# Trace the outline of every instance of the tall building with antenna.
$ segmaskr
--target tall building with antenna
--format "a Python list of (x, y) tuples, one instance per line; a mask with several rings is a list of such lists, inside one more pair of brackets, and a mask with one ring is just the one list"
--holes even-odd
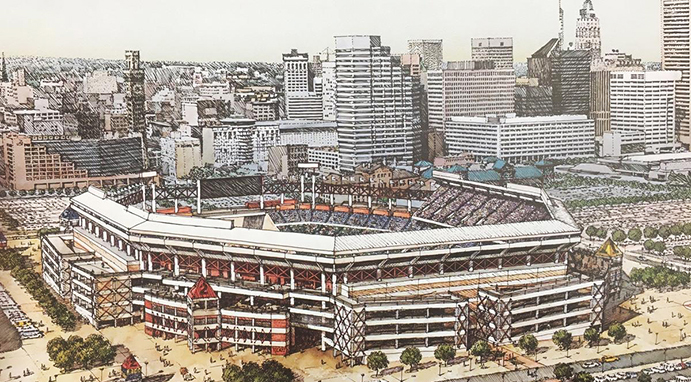
[(591, 52), (592, 59), (595, 60), (601, 57), (601, 36), (599, 19), (596, 15), (593, 7), (592, 0), (585, 0), (580, 11), (580, 16), (577, 22), (576, 27), (575, 50), (587, 50)]
[(2, 54), (2, 70), (0, 80), (2, 82), (6, 82), (10, 81), (8, 79), (6, 64), (4, 51)]
[(144, 167), (148, 169), (147, 141), (147, 137), (145, 115), (145, 93), (144, 88), (145, 76), (144, 69), (141, 67), (139, 51), (125, 51), (127, 69), (124, 72), (124, 76), (126, 88), (126, 101), (130, 127), (131, 132), (141, 133), (142, 139), (142, 144)]

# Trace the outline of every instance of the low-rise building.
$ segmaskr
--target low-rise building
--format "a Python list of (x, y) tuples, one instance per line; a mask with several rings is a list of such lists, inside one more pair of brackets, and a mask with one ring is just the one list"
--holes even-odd
[(202, 166), (201, 153), (201, 145), (199, 139), (195, 138), (178, 136), (179, 137), (171, 137), (161, 138), (160, 144), (161, 148), (161, 158), (162, 170), (164, 175), (172, 175), (177, 178), (186, 177), (193, 168)]
[(594, 122), (583, 115), (563, 115), (544, 117), (518, 117), (511, 115), (505, 117), (455, 117), (448, 121), (445, 137), (450, 155), (461, 155), (468, 152), (478, 158), (495, 157), (515, 162), (527, 162), (550, 158), (573, 158), (594, 156), (595, 149)]

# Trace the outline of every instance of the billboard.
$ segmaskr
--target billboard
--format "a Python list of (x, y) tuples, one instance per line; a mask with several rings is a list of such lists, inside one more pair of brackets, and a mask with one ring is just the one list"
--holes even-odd
[(242, 177), (222, 178), (204, 179), (200, 180), (200, 195), (202, 199), (229, 197), (262, 195), (262, 176), (244, 176)]

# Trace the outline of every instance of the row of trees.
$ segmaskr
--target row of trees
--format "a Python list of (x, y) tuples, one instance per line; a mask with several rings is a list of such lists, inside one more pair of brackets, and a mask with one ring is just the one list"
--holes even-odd
[(10, 271), (16, 268), (21, 268), (25, 267), (26, 263), (26, 258), (16, 251), (12, 249), (0, 249), (0, 270)]
[[(658, 239), (666, 240), (671, 236), (681, 236), (679, 235), (691, 236), (691, 223), (677, 223), (669, 226), (665, 225), (659, 227), (651, 226), (647, 226), (642, 230), (637, 227), (631, 228), (627, 232), (622, 229), (617, 229), (612, 232), (612, 239), (616, 242), (621, 243), (627, 240), (634, 242), (640, 242), (644, 237), (649, 240)], [(585, 232), (590, 238), (597, 237), (603, 239), (607, 237), (608, 231), (601, 227), (596, 227), (591, 225), (586, 228)]]
[(574, 374), (574, 371), (570, 364), (558, 363), (554, 369), (555, 378), (561, 381), (582, 382), (592, 382), (595, 380), (590, 373), (584, 372), (579, 372)]
[(689, 285), (691, 277), (688, 273), (676, 271), (662, 266), (655, 266), (657, 267), (636, 268), (631, 271), (630, 276), (631, 281), (637, 284), (642, 284), (648, 287), (658, 288), (659, 289), (667, 287), (675, 288), (681, 286), (685, 287)]
[(56, 337), (48, 341), (46, 351), (56, 367), (60, 368), (64, 372), (78, 368), (89, 369), (94, 366), (112, 364), (115, 358), (116, 353), (109, 341), (102, 336), (97, 334), (92, 334), (85, 338), (75, 335), (71, 335), (66, 340), (61, 337)]
[(254, 362), (245, 363), (242, 367), (235, 365), (227, 364), (223, 367), (222, 374), (222, 380), (225, 382), (293, 382), (296, 378), (293, 371), (274, 360), (266, 360), (260, 365)]
[[(387, 368), (390, 363), (386, 354), (380, 351), (375, 351), (369, 354), (366, 360), (367, 367), (375, 372), (378, 377), (380, 370)], [(415, 347), (408, 347), (402, 352), (399, 360), (403, 364), (410, 367), (412, 371), (416, 369), (422, 359), (422, 355), (419, 349)], [(456, 349), (451, 344), (441, 344), (435, 349), (434, 356), (439, 361), (439, 367), (441, 372), (442, 361), (446, 367), (449, 361), (453, 360), (456, 356)]]
[(27, 290), (51, 319), (54, 323), (58, 325), (63, 329), (69, 331), (74, 330), (76, 325), (76, 317), (64, 304), (57, 300), (51, 292), (45, 285), (39, 274), (27, 267), (15, 267), (11, 273), (14, 278), (27, 289)]
[(37, 195), (37, 196), (44, 195), (64, 195), (68, 196), (73, 195), (77, 195), (81, 193), (85, 192), (89, 189), (86, 187), (83, 188), (75, 187), (73, 188), (64, 188), (50, 189), (42, 190), (44, 189), (30, 190), (9, 190), (11, 191), (0, 190), (0, 197), (32, 196)]

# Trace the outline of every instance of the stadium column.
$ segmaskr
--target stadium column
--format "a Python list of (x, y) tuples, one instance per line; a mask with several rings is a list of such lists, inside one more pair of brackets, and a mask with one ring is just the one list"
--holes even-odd
[(407, 209), (409, 213), (412, 209), (412, 202), (409, 198), (407, 201)]
[(337, 295), (337, 277), (335, 273), (332, 273), (332, 295), (335, 296)]
[(154, 183), (151, 184), (152, 196), (152, 212), (156, 213), (157, 209), (156, 202), (156, 187)]
[(368, 195), (368, 208), (370, 208), (371, 210), (372, 206), (372, 199), (371, 195)]
[(179, 260), (178, 256), (176, 253), (174, 256), (174, 274), (175, 276), (179, 276), (180, 275)]
[(175, 200), (174, 198), (174, 212), (176, 215), (179, 211), (179, 205), (177, 197)]
[[(322, 272), (321, 275), (321, 287), (322, 295), (324, 295), (327, 293), (326, 290), (326, 276), (324, 272)], [(324, 301), (322, 301), (322, 309), (326, 309), (326, 302)]]
[(202, 210), (201, 203), (201, 180), (197, 180), (197, 214), (201, 214)]
[(334, 204), (334, 194), (332, 194), (334, 193), (330, 194), (330, 205), (333, 206)]
[(141, 189), (142, 191), (142, 210), (146, 211), (146, 186), (144, 185), (143, 184)]
[(230, 263), (231, 269), (231, 281), (234, 282), (236, 281), (235, 264), (233, 260), (232, 259)]
[(316, 200), (316, 186), (315, 188), (316, 178), (314, 174), (312, 176), (312, 191), (311, 195), (312, 199), (312, 206), (313, 210), (315, 208)]
[(348, 276), (346, 272), (343, 277), (343, 280), (342, 293), (345, 297), (349, 297), (348, 288), (347, 289), (348, 280)]
[(147, 259), (148, 270), (149, 272), (153, 271), (152, 261), (152, 257), (150, 252), (148, 252), (148, 261)]
[(205, 278), (207, 275), (207, 266), (205, 258), (202, 258), (201, 261), (201, 268), (202, 274)]
[(295, 273), (293, 268), (291, 266), (290, 271), (290, 288), (291, 290), (295, 290)]
[(262, 195), (264, 194), (260, 195), (260, 209), (263, 210), (264, 208), (264, 195)]
[(145, 270), (145, 266), (144, 259), (140, 250), (135, 250), (135, 254), (139, 253), (138, 259), (139, 257), (140, 269), (141, 271)]
[(301, 202), (304, 202), (305, 198), (305, 187), (304, 180), (305, 182), (304, 175), (303, 173), (301, 176), (301, 198)]
[(392, 200), (390, 197), (388, 200), (388, 209), (391, 210), (392, 210)]
[(263, 265), (260, 261), (259, 265), (260, 277), (260, 283), (261, 285), (265, 285), (265, 274)]

